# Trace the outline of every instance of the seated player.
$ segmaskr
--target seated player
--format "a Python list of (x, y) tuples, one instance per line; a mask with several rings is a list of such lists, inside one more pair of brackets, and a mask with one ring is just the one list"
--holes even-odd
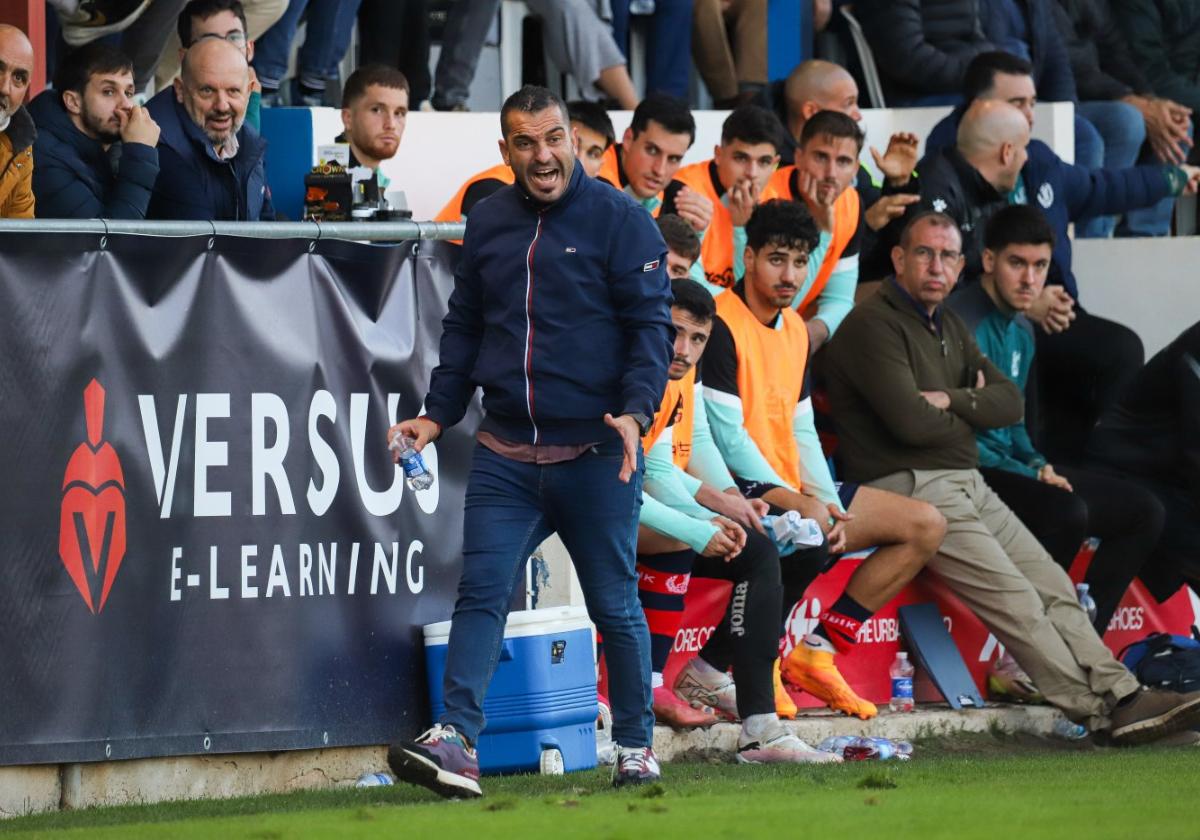
[(814, 428), (808, 389), (808, 331), (791, 305), (807, 273), (808, 258), (819, 241), (816, 225), (802, 203), (774, 199), (756, 208), (746, 225), (745, 277), (728, 293), (717, 296), (717, 313), (704, 364), (704, 400), (717, 446), (746, 496), (763, 499), (776, 509), (795, 510), (818, 523), (825, 533), (832, 553), (878, 547), (853, 574), (842, 596), (821, 615), (817, 630), (807, 635), (782, 664), (783, 678), (841, 711), (866, 719), (876, 714), (876, 707), (852, 691), (834, 666), (834, 654), (852, 651), (861, 625), (890, 600), (922, 569), (941, 543), (946, 522), (932, 506), (889, 493), (847, 483), (835, 487)]
[[(715, 315), (713, 298), (700, 284), (686, 278), (673, 280), (672, 319), (677, 330), (663, 403), (644, 441), (646, 471), (638, 537), (639, 594), (650, 631), (656, 719), (677, 726), (702, 725), (715, 722), (715, 718), (680, 701), (679, 693), (694, 701), (698, 690), (727, 718), (742, 720), (736, 759), (741, 763), (828, 762), (837, 757), (817, 751), (787, 731), (776, 714), (772, 669), (777, 657), (781, 600), (785, 590), (776, 546), (764, 533), (759, 520), (766, 511), (766, 503), (747, 501), (738, 491), (709, 436), (696, 370)], [(680, 672), (674, 693), (662, 684), (662, 673), (678, 628), (690, 575), (729, 580), (735, 585), (724, 617), (699, 654)], [(732, 666), (736, 687), (726, 671)]]
[(664, 94), (650, 94), (638, 105), (620, 143), (612, 145), (606, 153), (598, 176), (634, 198), (656, 217), (664, 212), (674, 213), (685, 219), (699, 233), (703, 234), (712, 219), (713, 202), (703, 194), (673, 179), (681, 166), (683, 158), (695, 140), (695, 122), (687, 103), (683, 100)]
[[(976, 430), (981, 472), (988, 486), (1009, 506), (1059, 565), (1068, 570), (1085, 538), (1097, 537), (1101, 540), (1085, 578), (1097, 605), (1094, 628), (1102, 635), (1130, 583), (1150, 557), (1162, 531), (1164, 511), (1152, 493), (1128, 481), (1071, 466), (1053, 466), (1034, 448), (1023, 419), (1008, 427)], [(1036, 352), (1032, 326), (1023, 314), (1041, 294), (1051, 265), (1054, 231), (1039, 208), (1027, 205), (1012, 205), (999, 210), (988, 223), (984, 237), (981, 280), (948, 298), (950, 307), (972, 331), (982, 353), (1024, 393)]]
[(700, 238), (689, 224), (676, 214), (665, 214), (659, 216), (656, 220), (667, 246), (667, 266), (668, 274), (672, 280), (689, 277), (700, 256), (701, 244)]
[(394, 157), (400, 147), (409, 109), (409, 84), (402, 72), (387, 65), (375, 64), (358, 68), (347, 80), (343, 90), (341, 115), (344, 132), (336, 138), (336, 142), (350, 144), (350, 167), (362, 166), (375, 170), (381, 191), (387, 187), (388, 180), (379, 169), (383, 162)]
[(615, 131), (607, 112), (600, 103), (581, 100), (568, 102), (568, 112), (574, 137), (577, 157), (589, 177), (597, 177), (605, 158), (605, 154), (615, 141)]
[[(676, 179), (711, 202), (713, 209), (711, 222), (704, 236), (701, 259), (706, 280), (715, 295), (735, 284), (735, 229), (744, 227), (756, 205), (776, 196), (769, 182), (779, 162), (784, 129), (771, 111), (756, 105), (745, 105), (732, 112), (723, 124), (721, 142), (714, 150), (714, 158), (681, 168), (676, 174)], [(675, 212), (671, 201), (666, 201), (663, 212)]]

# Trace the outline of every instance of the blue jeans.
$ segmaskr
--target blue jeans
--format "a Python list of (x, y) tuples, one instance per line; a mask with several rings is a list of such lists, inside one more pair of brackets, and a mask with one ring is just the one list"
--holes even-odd
[(290, 50), (301, 18), (307, 7), (308, 13), (305, 41), (298, 54), (298, 73), (303, 85), (316, 90), (324, 90), (326, 79), (337, 77), (339, 63), (348, 48), (360, 0), (290, 0), (288, 7), (282, 17), (255, 42), (255, 55), (253, 66), (261, 84), (269, 90), (278, 89), (287, 73)]
[[(691, 60), (692, 0), (657, 0), (651, 21), (646, 53), (646, 93), (662, 92), (685, 99), (689, 96), (689, 81)], [(630, 0), (612, 0), (612, 26), (614, 38), (622, 52), (628, 57), (630, 16)]]
[(639, 454), (639, 468), (627, 485), (617, 479), (623, 458), (620, 440), (597, 445), (575, 460), (542, 466), (514, 461), (477, 444), (467, 488), (464, 522), (464, 563), (450, 633), (444, 679), (445, 711), (439, 723), (453, 727), (474, 744), (484, 726), (483, 699), (497, 664), (511, 595), (522, 579), (528, 555), (551, 533), (557, 532), (571, 556), (590, 616), (602, 635), (609, 672), (614, 741), (627, 748), (652, 745), (653, 722), (649, 634), (638, 596), (635, 566), (637, 525), (644, 467)]
[[(1090, 101), (1077, 104), (1075, 118), (1076, 146), (1076, 164), (1089, 169), (1105, 168), (1122, 169), (1134, 165), (1145, 140), (1145, 124), (1141, 113), (1131, 105), (1117, 101)], [(1115, 216), (1089, 218), (1076, 224), (1076, 238), (1108, 238), (1117, 224)]]

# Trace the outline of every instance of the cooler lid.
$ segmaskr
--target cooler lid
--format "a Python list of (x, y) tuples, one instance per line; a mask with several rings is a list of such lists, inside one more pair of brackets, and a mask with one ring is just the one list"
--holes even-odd
[[(584, 629), (590, 630), (592, 626), (585, 606), (565, 606), (519, 611), (513, 611), (509, 613), (503, 638), (513, 638), (551, 634)], [(452, 621), (444, 621), (423, 626), (425, 645), (447, 644)]]

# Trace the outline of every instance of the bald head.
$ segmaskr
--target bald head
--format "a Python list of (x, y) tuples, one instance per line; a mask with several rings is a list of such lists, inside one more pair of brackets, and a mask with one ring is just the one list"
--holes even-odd
[(957, 145), (959, 152), (995, 187), (1004, 193), (1015, 187), (1017, 177), (1026, 160), (1026, 150), (1030, 137), (1029, 125), (1021, 111), (1007, 102), (996, 100), (976, 100), (965, 112), (958, 129)]
[(217, 151), (221, 152), (242, 126), (249, 93), (249, 75), (247, 62), (242, 50), (224, 39), (209, 38), (199, 40), (188, 49), (183, 59), (180, 78), (174, 82), (176, 96), (196, 125), (202, 129)]
[(34, 61), (34, 52), (31, 42), (21, 30), (9, 24), (0, 24), (0, 107), (5, 121), (23, 102), (31, 79)]
[(823, 110), (834, 111), (847, 115), (856, 122), (861, 121), (861, 113), (858, 106), (858, 88), (852, 76), (842, 67), (832, 62), (814, 59), (803, 62), (794, 69), (785, 82), (784, 92), (788, 116), (788, 129), (798, 141), (804, 123), (816, 113)]

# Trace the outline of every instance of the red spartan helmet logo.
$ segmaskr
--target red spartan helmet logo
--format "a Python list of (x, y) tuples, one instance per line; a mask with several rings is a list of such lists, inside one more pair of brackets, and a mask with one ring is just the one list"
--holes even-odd
[(83, 391), (88, 440), (79, 444), (71, 456), (64, 476), (60, 524), (59, 555), (71, 578), (93, 614), (103, 609), (126, 550), (125, 495), (123, 473), (117, 453), (109, 443), (103, 441), (104, 389), (94, 378)]

